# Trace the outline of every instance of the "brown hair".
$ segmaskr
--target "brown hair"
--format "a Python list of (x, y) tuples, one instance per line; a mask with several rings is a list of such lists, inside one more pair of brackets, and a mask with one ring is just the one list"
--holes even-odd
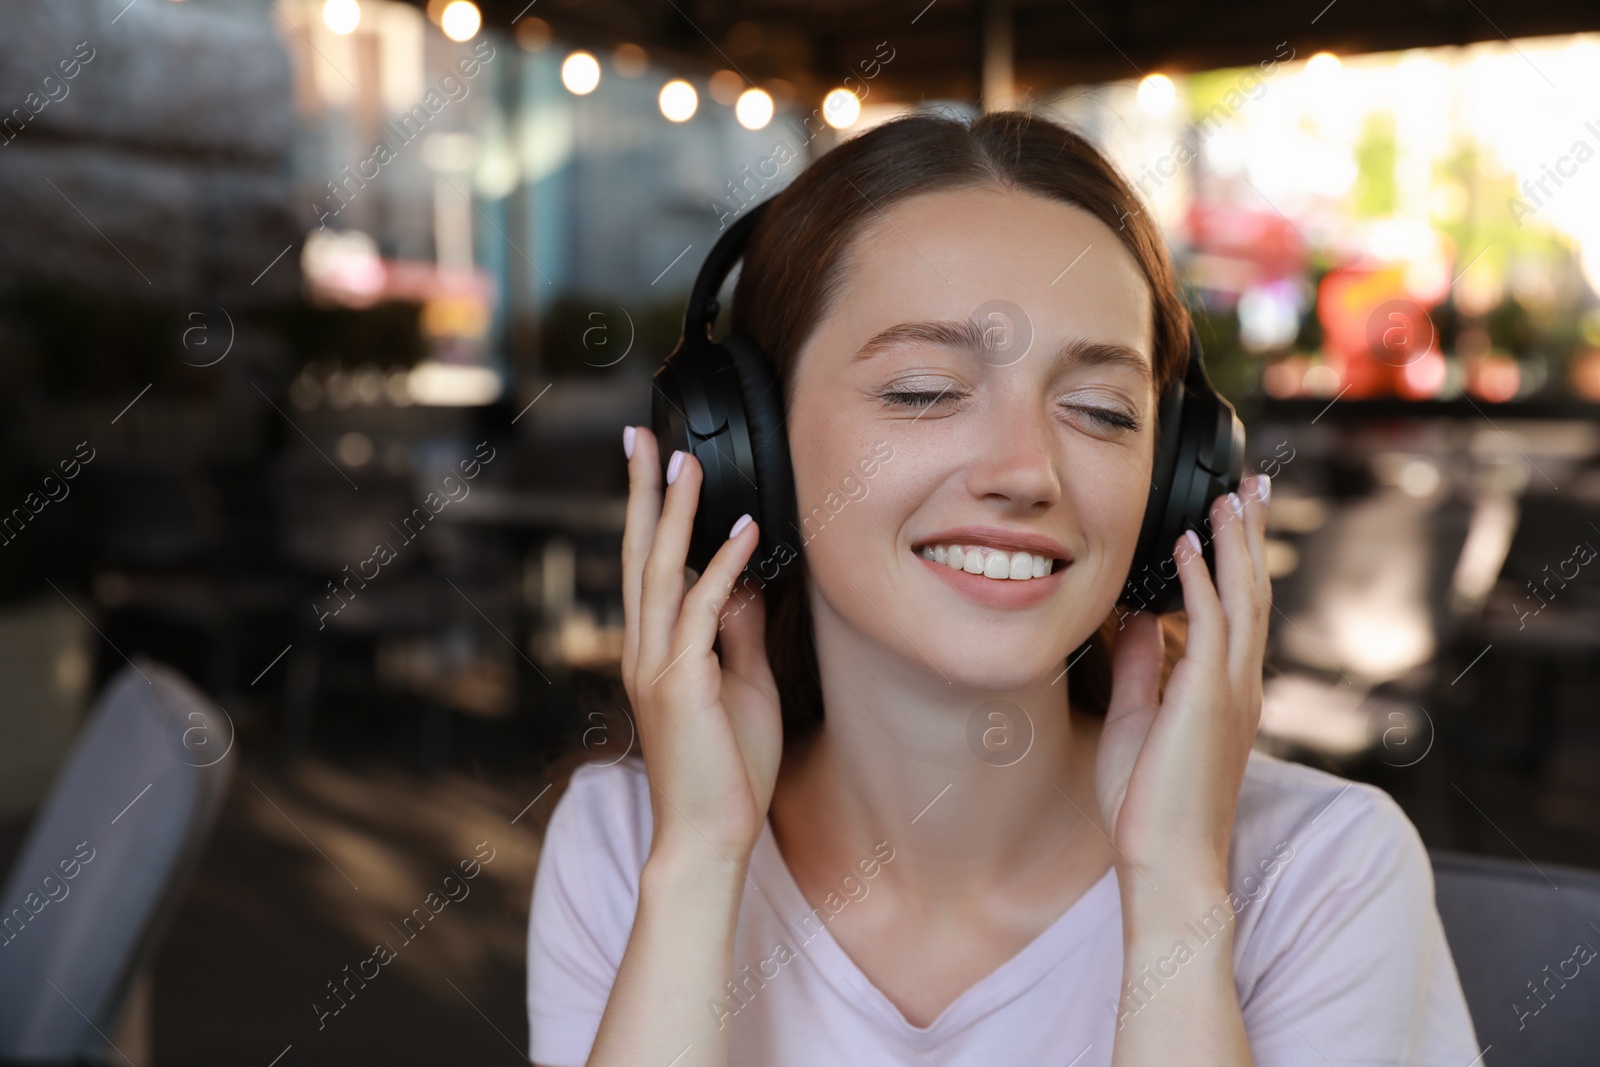
[[(752, 336), (771, 359), (788, 409), (799, 353), (845, 283), (852, 239), (866, 222), (897, 201), (932, 191), (988, 186), (1043, 195), (1082, 208), (1114, 231), (1143, 273), (1151, 293), (1156, 394), (1184, 370), (1190, 321), (1160, 232), (1117, 169), (1084, 137), (1060, 124), (1025, 112), (998, 110), (968, 122), (922, 111), (878, 125), (823, 154), (774, 197), (746, 245), (732, 303), (731, 328)], [(767, 589), (767, 651), (781, 697), (786, 744), (816, 731), (824, 716), (803, 552), (797, 566)], [(1116, 609), (1070, 657), (1073, 703), (1086, 712), (1104, 716), (1111, 693), (1110, 650), (1122, 615)], [(1176, 617), (1162, 617), (1167, 652), (1162, 687), (1182, 650), (1186, 626)]]

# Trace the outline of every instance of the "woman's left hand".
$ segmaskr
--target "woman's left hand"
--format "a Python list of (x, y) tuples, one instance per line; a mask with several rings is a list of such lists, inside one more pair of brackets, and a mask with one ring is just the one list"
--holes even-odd
[(1228, 493), (1214, 501), (1211, 510), (1217, 578), (1214, 584), (1202, 557), (1184, 536), (1175, 551), (1188, 621), (1186, 648), (1161, 694), (1162, 633), (1156, 616), (1143, 611), (1129, 619), (1117, 638), (1112, 656), (1113, 690), (1098, 747), (1095, 782), (1101, 817), (1116, 847), (1120, 878), (1158, 886), (1163, 878), (1227, 892), (1229, 843), (1242, 778), (1261, 715), (1264, 650), (1271, 610), (1271, 591), (1265, 556), (1265, 513), (1271, 485), (1264, 474), (1245, 479), (1237, 494), (1243, 514), (1235, 514)]

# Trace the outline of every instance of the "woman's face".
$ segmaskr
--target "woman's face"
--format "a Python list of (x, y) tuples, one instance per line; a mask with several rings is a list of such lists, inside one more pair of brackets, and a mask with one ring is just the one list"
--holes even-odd
[[(916, 195), (875, 214), (854, 240), (836, 302), (800, 352), (788, 418), (802, 541), (819, 603), (818, 626), (835, 616), (866, 637), (962, 687), (992, 691), (1016, 690), (1060, 671), (1062, 659), (1104, 620), (1126, 579), (1150, 488), (1155, 410), (1150, 292), (1135, 261), (1110, 228), (1075, 206), (1034, 194), (976, 188)], [(984, 549), (1022, 549), (1054, 561), (1048, 577), (1010, 578), (1032, 563)], [(962, 569), (924, 558), (924, 546), (961, 546)], [(975, 545), (984, 573), (966, 571)]]

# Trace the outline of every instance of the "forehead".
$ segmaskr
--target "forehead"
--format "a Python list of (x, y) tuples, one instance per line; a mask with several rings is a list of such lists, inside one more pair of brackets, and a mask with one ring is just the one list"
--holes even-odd
[(1079, 207), (1041, 195), (984, 186), (915, 195), (870, 213), (843, 260), (843, 283), (821, 329), (833, 344), (863, 341), (886, 327), (905, 321), (982, 318), (982, 309), (1000, 299), (1016, 304), (1028, 316), (1035, 338), (1062, 340), (1085, 338), (1125, 343), (1152, 361), (1151, 293), (1137, 264), (1115, 231)]

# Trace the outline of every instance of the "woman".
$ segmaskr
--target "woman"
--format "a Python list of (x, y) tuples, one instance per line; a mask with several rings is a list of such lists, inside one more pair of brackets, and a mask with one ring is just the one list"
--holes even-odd
[[(536, 881), (529, 938), (531, 1054), (542, 1065), (1032, 1064), (1113, 1065), (1469, 1064), (1479, 1052), (1434, 905), (1429, 863), (1415, 830), (1386, 793), (1254, 753), (1270, 600), (1263, 531), (1271, 486), (1258, 475), (1212, 506), (1216, 581), (1188, 537), (1175, 545), (1188, 628), (1114, 610), (1149, 494), (1159, 390), (1183, 369), (1189, 325), (1159, 233), (1117, 171), (1084, 139), (1039, 117), (995, 112), (969, 124), (924, 113), (879, 126), (826, 153), (775, 198), (748, 245), (733, 300), (733, 325), (759, 340), (783, 387), (799, 514), (809, 516), (799, 570), (766, 590), (730, 592), (759, 538), (747, 515), (687, 589), (683, 566), (702, 473), (694, 458), (674, 455), (663, 487), (657, 443), (646, 428), (626, 429), (630, 490), (623, 550), (626, 629), (623, 673), (643, 756), (579, 769), (552, 815)], [(1021, 309), (1032, 340), (1020, 357), (976, 325), (996, 300)]]

